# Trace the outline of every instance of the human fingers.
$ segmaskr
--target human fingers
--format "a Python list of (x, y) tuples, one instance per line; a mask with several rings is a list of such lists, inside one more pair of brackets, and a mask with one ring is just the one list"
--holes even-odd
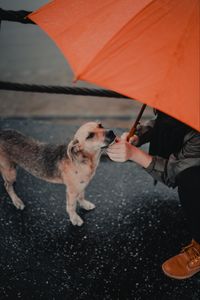
[(121, 140), (120, 141), (109, 146), (108, 149), (111, 150), (111, 149), (114, 150), (120, 149), (124, 147), (125, 146), (125, 142)]
[[(129, 156), (129, 151), (126, 144), (125, 143), (121, 143), (117, 146), (108, 148), (107, 151), (108, 156), (113, 160), (118, 161), (125, 161), (129, 159), (128, 154)], [(127, 144), (129, 145), (128, 142)]]
[(118, 149), (113, 148), (115, 149), (107, 149), (106, 153), (111, 155), (115, 155), (123, 152), (125, 151), (121, 150), (121, 148), (116, 148)]
[[(128, 142), (134, 145), (137, 145), (138, 141), (139, 141), (139, 137), (136, 135), (134, 135), (130, 137)], [(127, 141), (129, 134), (129, 132), (124, 132), (121, 136), (121, 140), (126, 141)]]
[(134, 145), (138, 145), (137, 144), (139, 140), (139, 137), (136, 135), (132, 135), (134, 136), (130, 137), (129, 142), (130, 143)]
[(125, 162), (127, 160), (125, 156), (124, 155), (120, 155), (115, 153), (109, 153), (107, 152), (108, 155), (111, 160), (117, 162)]

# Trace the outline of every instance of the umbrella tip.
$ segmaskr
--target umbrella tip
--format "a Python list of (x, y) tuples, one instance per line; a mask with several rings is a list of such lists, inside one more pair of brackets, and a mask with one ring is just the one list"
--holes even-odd
[(76, 82), (77, 84), (78, 79), (79, 81), (80, 76), (78, 75), (74, 77), (72, 82), (75, 84)]

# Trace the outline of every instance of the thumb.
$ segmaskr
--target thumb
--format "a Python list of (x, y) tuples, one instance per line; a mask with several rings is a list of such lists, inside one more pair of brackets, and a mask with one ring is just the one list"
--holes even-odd
[(132, 135), (134, 136), (130, 137), (129, 142), (130, 143), (134, 145), (137, 145), (139, 141), (139, 137), (136, 135)]

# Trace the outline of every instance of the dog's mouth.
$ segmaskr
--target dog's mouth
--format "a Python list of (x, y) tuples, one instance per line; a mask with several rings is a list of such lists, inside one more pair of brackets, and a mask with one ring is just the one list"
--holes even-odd
[(114, 143), (116, 136), (112, 130), (110, 130), (106, 132), (105, 137), (105, 141), (106, 145), (102, 146), (101, 149), (105, 149), (106, 148), (112, 144)]

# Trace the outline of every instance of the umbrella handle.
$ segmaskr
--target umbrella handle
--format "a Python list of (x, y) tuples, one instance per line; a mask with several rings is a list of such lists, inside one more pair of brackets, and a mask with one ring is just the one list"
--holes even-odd
[(127, 141), (129, 141), (130, 138), (134, 135), (138, 124), (147, 105), (145, 104), (143, 104), (139, 113), (136, 119), (136, 120), (131, 128), (127, 137)]

